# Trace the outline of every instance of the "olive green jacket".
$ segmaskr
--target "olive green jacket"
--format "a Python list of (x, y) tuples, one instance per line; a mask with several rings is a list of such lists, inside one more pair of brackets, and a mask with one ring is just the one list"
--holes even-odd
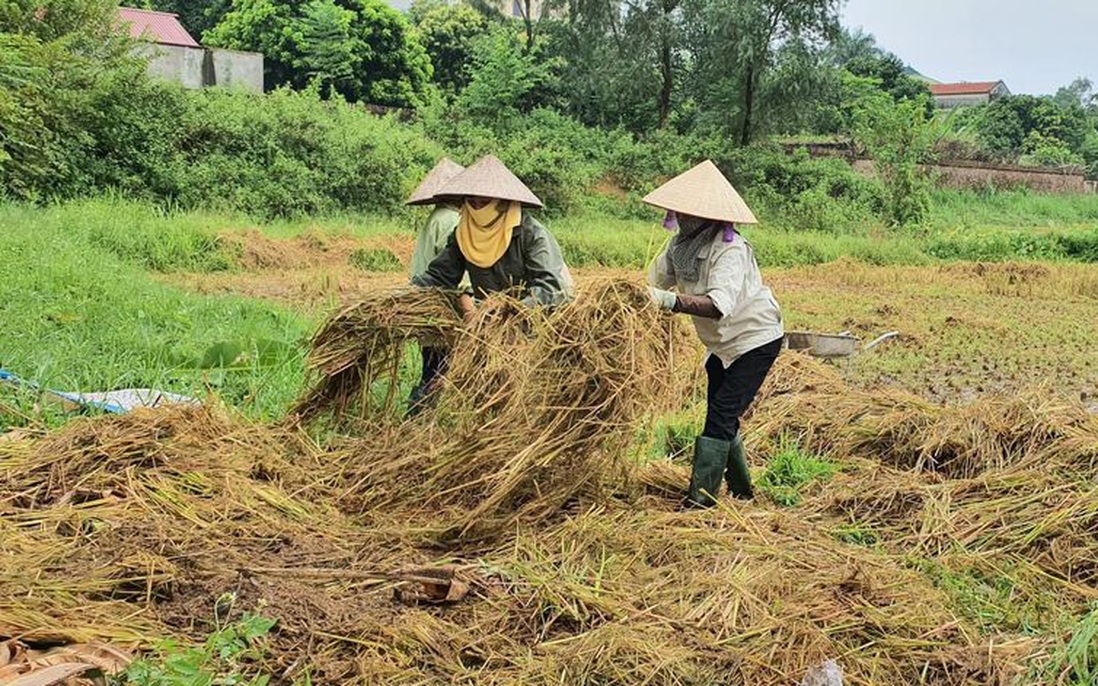
[(424, 273), (412, 277), (412, 284), (421, 287), (432, 287), (454, 290), (458, 289), (463, 276), (468, 274), (474, 297), (483, 298), (491, 293), (517, 289), (526, 303), (547, 306), (559, 305), (573, 297), (574, 289), (571, 276), (564, 262), (559, 245), (546, 228), (524, 212), (522, 223), (514, 230), (510, 244), (501, 258), (489, 268), (482, 268), (466, 260), (457, 243), (456, 237), (451, 234), (444, 249), (429, 265)]
[(410, 272), (411, 276), (415, 277), (424, 273), (433, 259), (442, 252), (458, 224), (460, 215), (458, 210), (454, 205), (440, 204), (433, 211), (424, 225), (418, 233), (416, 246), (411, 259)]

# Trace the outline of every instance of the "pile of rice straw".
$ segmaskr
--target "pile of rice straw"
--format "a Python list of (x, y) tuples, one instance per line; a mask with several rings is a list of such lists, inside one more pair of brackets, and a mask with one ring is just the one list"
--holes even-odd
[[(1064, 604), (1079, 607), (1092, 595), (1095, 510), (1081, 487), (1098, 445), (1095, 422), (1074, 408), (1018, 399), (950, 411), (901, 394), (858, 392), (824, 366), (791, 354), (783, 358), (760, 398), (748, 440), (756, 458), (791, 434), (849, 466), (794, 509), (728, 501), (710, 512), (679, 512), (685, 467), (665, 461), (644, 464), (630, 455), (639, 425), (693, 397), (700, 357), (688, 335), (649, 305), (643, 288), (606, 281), (555, 312), (526, 311), (504, 296), (490, 300), (466, 326), (443, 293), (389, 293), (335, 315), (317, 335), (311, 357), (316, 374), (290, 422), (262, 427), (208, 408), (186, 408), (76, 421), (47, 436), (0, 442), (0, 536), (0, 634), (30, 642), (107, 640), (138, 650), (159, 636), (197, 639), (212, 627), (214, 603), (227, 591), (237, 596), (232, 612), (256, 609), (279, 620), (265, 668), (286, 684), (308, 675), (313, 683), (509, 683), (792, 684), (825, 659), (839, 660), (849, 684), (1005, 684), (1050, 661), (1051, 640), (979, 625), (912, 563), (913, 554), (949, 566), (960, 551), (991, 565), (1025, 556)], [(415, 339), (452, 348), (450, 368), (432, 410), (404, 422), (398, 379), (409, 380), (406, 350)], [(882, 545), (864, 546), (840, 541), (833, 528), (854, 518), (880, 532)], [(298, 423), (328, 438), (318, 444)]]

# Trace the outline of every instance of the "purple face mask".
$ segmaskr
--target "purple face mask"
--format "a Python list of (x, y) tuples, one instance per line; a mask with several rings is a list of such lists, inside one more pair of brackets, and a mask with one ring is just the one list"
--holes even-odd
[(663, 228), (673, 232), (679, 230), (677, 214), (673, 211), (669, 210), (666, 213), (662, 223)]

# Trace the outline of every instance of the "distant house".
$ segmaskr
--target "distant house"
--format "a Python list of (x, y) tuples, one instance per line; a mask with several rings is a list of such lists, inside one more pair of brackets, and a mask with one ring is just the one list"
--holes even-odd
[(263, 54), (202, 47), (189, 33), (175, 14), (123, 7), (118, 10), (119, 22), (129, 30), (130, 35), (142, 42), (141, 53), (149, 59), (149, 73), (154, 76), (179, 83), (188, 88), (200, 88), (214, 85), (241, 88), (257, 92), (263, 92), (264, 65)]
[(934, 83), (929, 85), (936, 107), (943, 109), (951, 109), (966, 106), (986, 105), (997, 98), (1011, 94), (1004, 82), (1000, 81), (952, 83)]

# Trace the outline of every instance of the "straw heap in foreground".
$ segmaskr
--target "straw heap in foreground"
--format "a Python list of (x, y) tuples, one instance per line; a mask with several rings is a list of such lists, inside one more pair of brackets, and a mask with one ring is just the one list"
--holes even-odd
[[(1074, 490), (1093, 469), (1098, 432), (1084, 417), (1058, 407), (987, 403), (957, 415), (909, 397), (853, 391), (825, 367), (791, 355), (780, 362), (757, 407), (751, 443), (764, 455), (779, 437), (794, 435), (849, 465), (833, 484), (812, 493), (798, 509), (729, 502), (709, 512), (676, 511), (685, 468), (665, 461), (643, 464), (630, 448), (652, 415), (687, 402), (698, 354), (637, 286), (613, 281), (582, 292), (577, 301), (553, 313), (521, 311), (506, 297), (490, 301), (469, 326), (462, 325), (447, 298), (435, 293), (390, 294), (339, 313), (317, 334), (312, 358), (317, 375), (296, 416), (355, 436), (317, 446), (289, 421), (281, 427), (256, 426), (203, 407), (77, 421), (46, 437), (0, 442), (4, 552), (0, 565), (0, 634), (35, 640), (108, 640), (138, 649), (160, 636), (198, 637), (209, 630), (217, 597), (234, 591), (237, 612), (263, 604), (262, 613), (279, 619), (266, 669), (287, 683), (311, 674), (312, 683), (510, 683), (791, 684), (822, 660), (837, 659), (851, 684), (1004, 684), (1050, 661), (1051, 642), (980, 624), (911, 562), (914, 553), (946, 565), (946, 553), (981, 553), (986, 564), (1032, 553), (1034, 569), (1058, 575), (1054, 593), (1077, 608), (1094, 586), (1082, 563), (1093, 545), (1081, 538), (1095, 516)], [(451, 368), (434, 410), (402, 423), (397, 391), (405, 345), (416, 338), (454, 347)], [(879, 525), (882, 545), (844, 543), (833, 529), (850, 515)], [(1023, 472), (1060, 484), (1062, 500), (1026, 498), (1010, 479)], [(1050, 459), (1072, 478), (1042, 472)], [(982, 492), (999, 504), (981, 508)], [(1037, 421), (1038, 434), (1016, 428)]]

